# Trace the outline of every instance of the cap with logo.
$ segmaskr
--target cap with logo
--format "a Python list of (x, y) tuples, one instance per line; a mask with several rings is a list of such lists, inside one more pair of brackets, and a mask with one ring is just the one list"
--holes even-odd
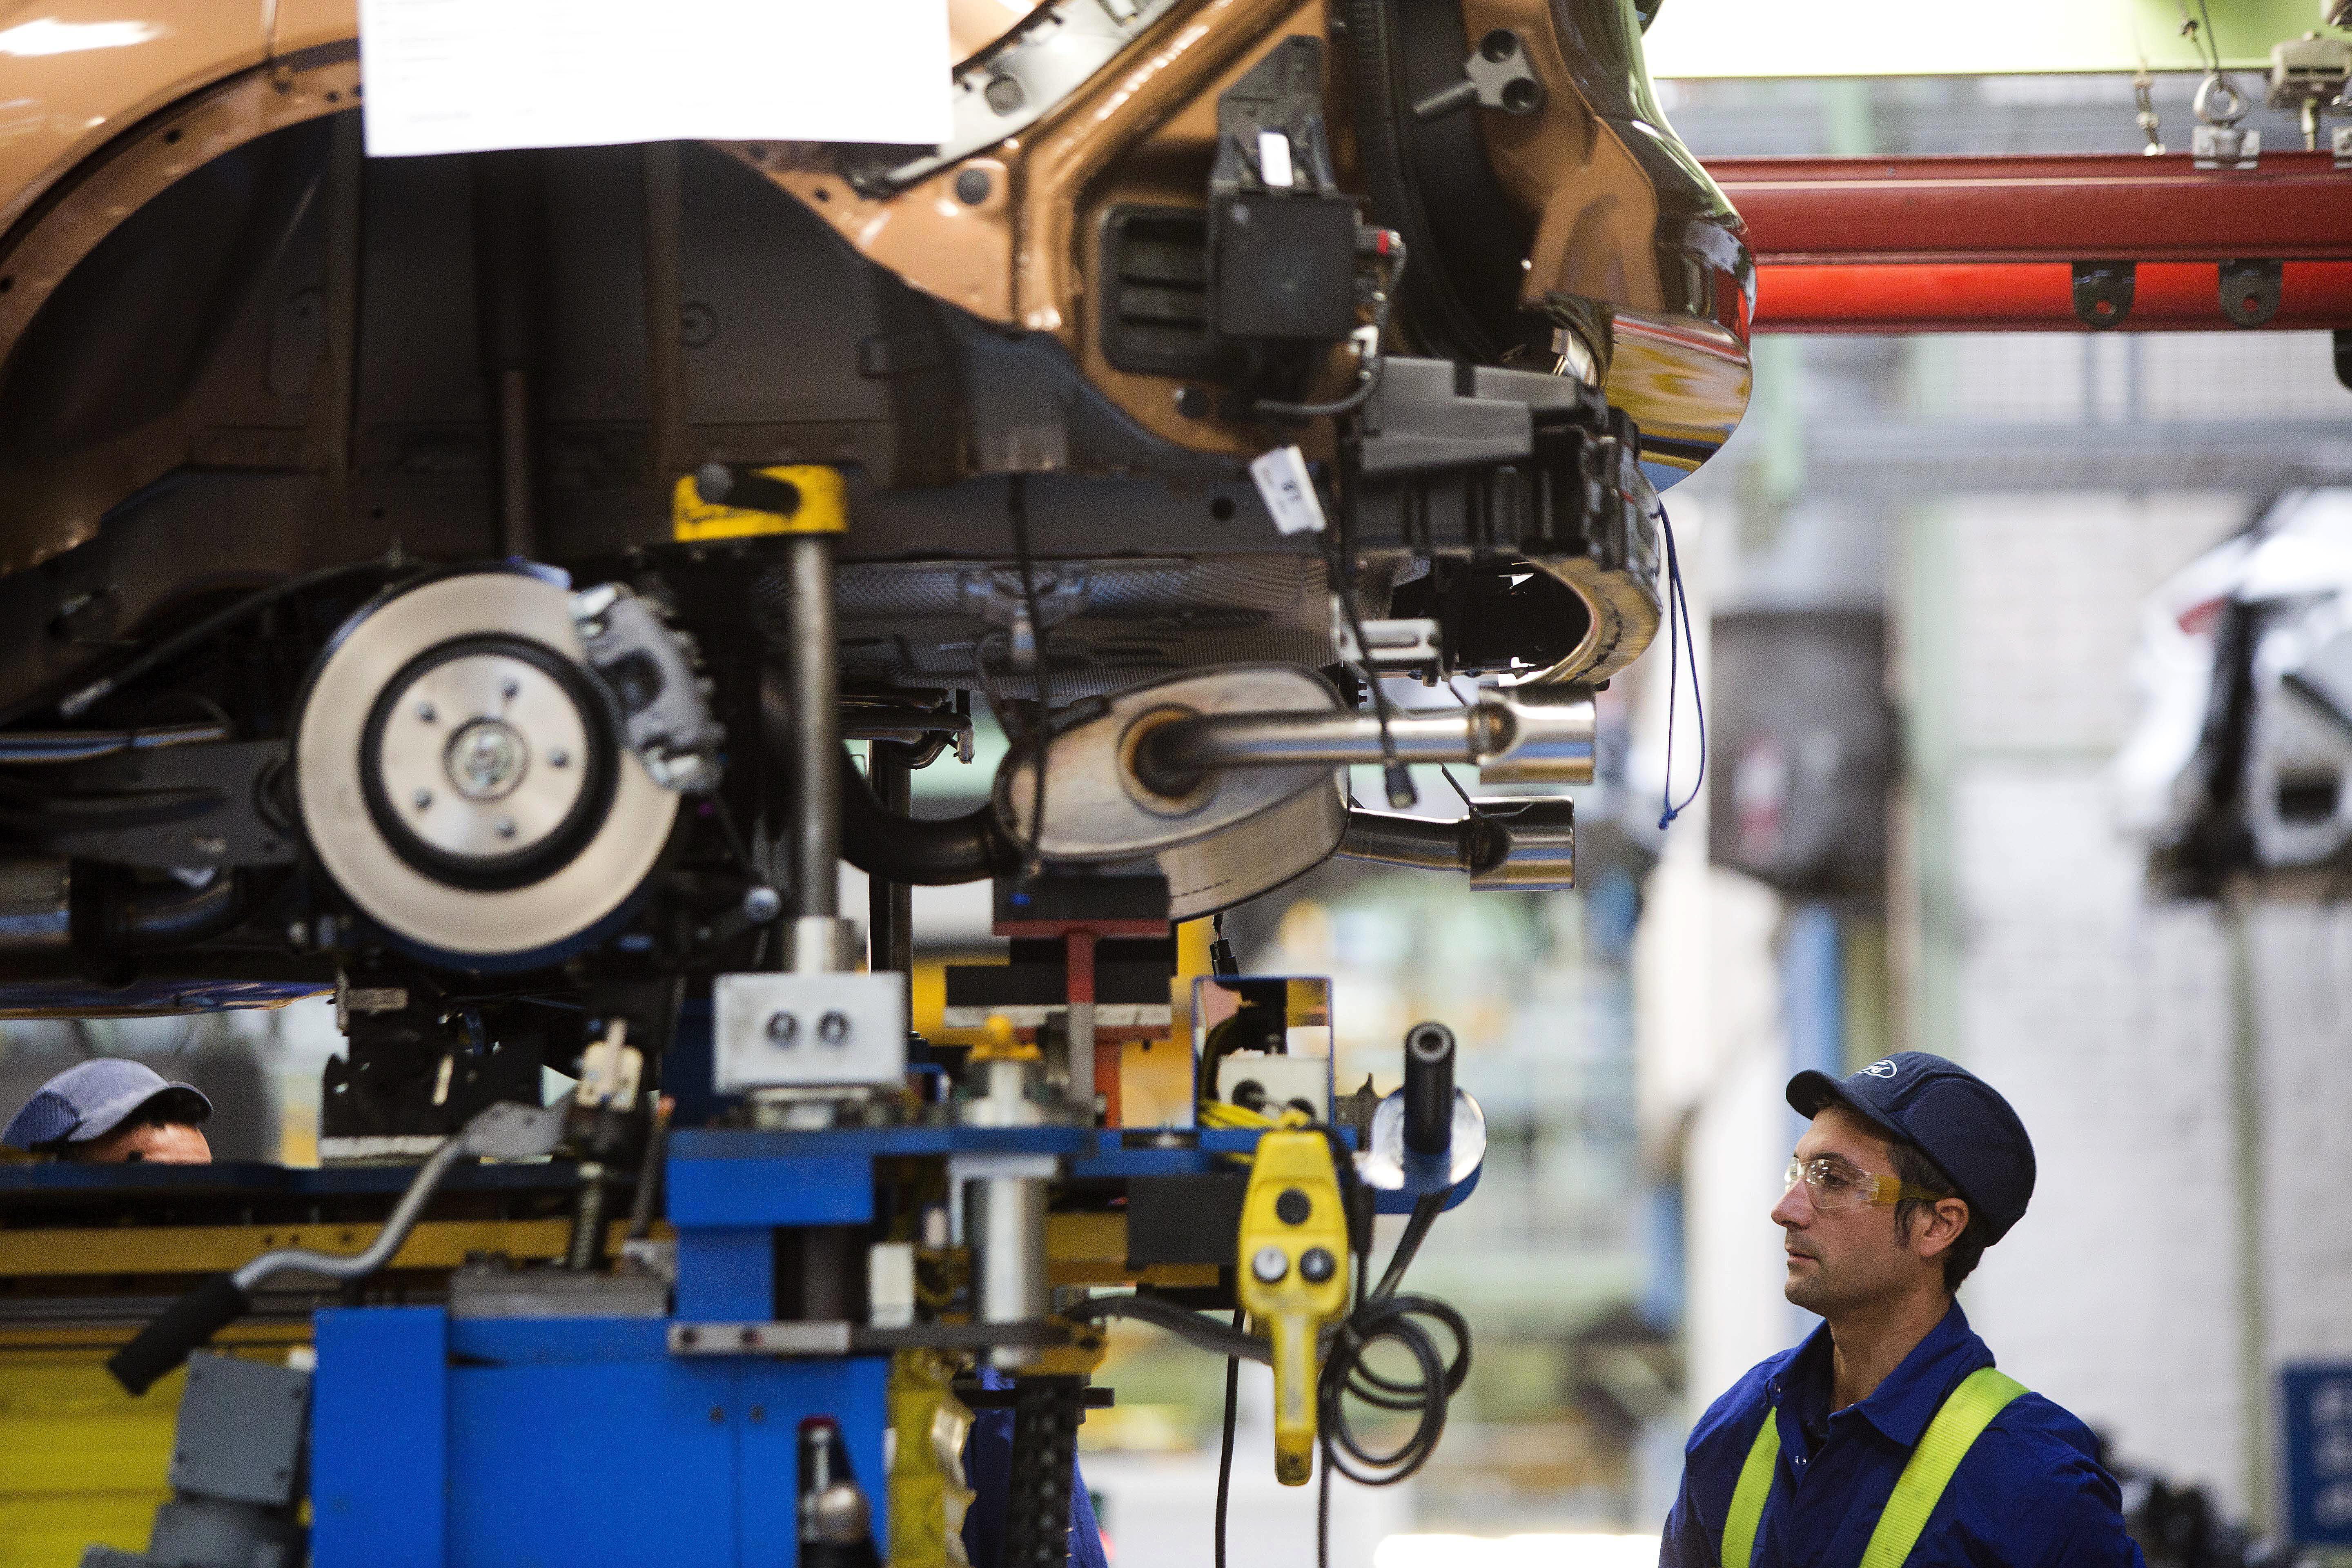
[(154, 1109), (173, 1121), (195, 1126), (209, 1118), (213, 1108), (208, 1099), (192, 1085), (166, 1080), (143, 1063), (121, 1058), (104, 1058), (85, 1061), (55, 1076), (31, 1097), (0, 1133), (0, 1142), (28, 1151), (93, 1141), (108, 1133), (162, 1097), (170, 1097)]
[(1946, 1175), (1998, 1241), (2024, 1213), (2035, 1184), (2036, 1163), (2031, 1141), (2017, 1113), (1999, 1092), (1960, 1066), (1930, 1053), (1906, 1051), (1885, 1058), (1840, 1080), (1817, 1070), (1801, 1071), (1790, 1080), (1786, 1093), (1790, 1107), (1808, 1118), (1830, 1104), (1842, 1104), (1885, 1134), (1917, 1148)]

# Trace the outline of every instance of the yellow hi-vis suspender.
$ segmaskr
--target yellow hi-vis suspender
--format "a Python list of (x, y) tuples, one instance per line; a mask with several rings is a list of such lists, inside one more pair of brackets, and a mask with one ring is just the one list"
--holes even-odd
[[(2022, 1384), (1989, 1366), (1970, 1374), (1946, 1400), (1927, 1428), (1886, 1502), (1861, 1562), (1860, 1568), (1901, 1568), (1920, 1536), (1939, 1498), (1976, 1438), (2000, 1410), (2027, 1391)], [(1721, 1568), (1750, 1568), (1761, 1515), (1774, 1479), (1780, 1446), (1775, 1411), (1768, 1405), (1763, 1422), (1742, 1467), (1727, 1519), (1720, 1559)]]

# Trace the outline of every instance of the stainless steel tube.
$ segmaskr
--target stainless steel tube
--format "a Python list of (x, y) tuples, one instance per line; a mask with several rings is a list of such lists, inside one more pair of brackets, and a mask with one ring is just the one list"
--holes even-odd
[[(973, 1180), (967, 1187), (967, 1240), (973, 1251), (978, 1273), (976, 1315), (982, 1324), (1032, 1323), (1045, 1317), (1050, 1304), (1045, 1258), (1048, 1182), (1034, 1177), (1002, 1176)], [(988, 1352), (990, 1363), (1005, 1371), (1025, 1366), (1038, 1359), (1035, 1346), (998, 1345)]]
[(830, 535), (793, 536), (788, 555), (791, 651), (790, 661), (791, 725), (793, 732), (793, 779), (796, 814), (793, 835), (793, 913), (802, 917), (838, 917), (837, 877), (840, 852), (839, 703), (834, 581), (835, 544)]
[(1475, 816), (1449, 821), (1350, 810), (1337, 855), (1343, 858), (1428, 869), (1468, 871), (1474, 868), (1474, 840), (1480, 826)]
[[(1379, 764), (1385, 757), (1378, 717), (1368, 713), (1294, 712), (1216, 715), (1173, 721), (1153, 730), (1142, 743), (1143, 762), (1154, 773), (1176, 778), (1238, 767), (1309, 764)], [(1405, 762), (1465, 763), (1476, 760), (1492, 719), (1483, 706), (1429, 714), (1396, 714), (1390, 727), (1399, 759)]]
[[(1476, 763), (1485, 783), (1587, 783), (1592, 778), (1595, 713), (1591, 690), (1573, 687), (1523, 687), (1486, 690), (1475, 704), (1454, 710), (1392, 714), (1388, 732), (1397, 758), (1403, 763)], [(1325, 764), (1380, 764), (1387, 758), (1378, 715), (1362, 711), (1222, 713), (1171, 720), (1143, 734), (1137, 748), (1136, 776), (1146, 787), (1172, 797), (1187, 794), (1204, 774), (1232, 768)]]
[(1468, 872), (1474, 890), (1564, 891), (1575, 887), (1574, 801), (1565, 797), (1506, 799), (1482, 798), (1473, 815), (1450, 822), (1350, 810), (1337, 855), (1341, 858), (1422, 868)]

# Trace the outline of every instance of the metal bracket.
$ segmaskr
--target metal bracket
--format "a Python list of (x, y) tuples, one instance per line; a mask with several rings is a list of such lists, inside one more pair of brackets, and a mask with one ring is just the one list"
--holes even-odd
[(866, 159), (845, 159), (844, 174), (860, 193), (878, 199), (1026, 129), (1058, 108), (1174, 4), (1176, 0), (1055, 0), (1037, 8), (1005, 38), (959, 68), (952, 89), (950, 136), (931, 153), (895, 165)]
[(768, 1355), (841, 1356), (849, 1353), (852, 1326), (844, 1320), (803, 1321), (672, 1322), (667, 1329), (667, 1347), (671, 1354), (690, 1356)]
[(1383, 673), (1424, 672), (1432, 683), (1446, 675), (1439, 622), (1427, 617), (1363, 621), (1364, 647), (1354, 649), (1352, 635), (1343, 639), (1342, 651), (1347, 658), (1361, 658)]
[(2242, 128), (2233, 125), (2201, 124), (2192, 129), (2191, 146), (2195, 169), (2210, 171), (2230, 170), (2252, 171), (2259, 167), (2262, 137), (2259, 130)]
[(1412, 107), (1415, 119), (1425, 123), (1444, 118), (1475, 105), (1518, 116), (1531, 115), (1542, 108), (1546, 99), (1544, 87), (1528, 62), (1528, 52), (1518, 33), (1507, 28), (1487, 32), (1464, 64), (1465, 79), (1424, 98)]
[(130, 826), (73, 826), (81, 819), (61, 814), (64, 827), (26, 836), (25, 842), (65, 855), (134, 866), (201, 869), (291, 863), (297, 857), (298, 835), (273, 819), (276, 805), (269, 793), (272, 777), (283, 768), (287, 747), (282, 741), (270, 740), (131, 750), (68, 769), (45, 770), (43, 784), (55, 780), (63, 793), (109, 793), (127, 802), (144, 795), (151, 807), (135, 815)]
[(1489, 1137), (1482, 1106), (1465, 1089), (1454, 1089), (1449, 1145), (1442, 1156), (1423, 1157), (1408, 1150), (1404, 1142), (1404, 1093), (1401, 1089), (1383, 1098), (1375, 1110), (1368, 1147), (1355, 1158), (1360, 1178), (1377, 1190), (1424, 1193), (1447, 1189), (1470, 1180), (1482, 1165)]
[(2219, 264), (2219, 303), (2223, 315), (2237, 326), (2252, 329), (2265, 324), (2275, 315), (2280, 306), (2283, 264), (2279, 260), (2225, 260)]
[(2073, 306), (2077, 318), (2089, 327), (2105, 331), (2121, 324), (2130, 313), (2135, 295), (2136, 264), (2127, 262), (2075, 262), (2072, 267)]
[(715, 1086), (729, 1094), (770, 1088), (838, 1089), (898, 1082), (906, 1072), (907, 1023), (903, 977), (887, 972), (872, 973), (753, 972), (720, 974), (714, 979)]

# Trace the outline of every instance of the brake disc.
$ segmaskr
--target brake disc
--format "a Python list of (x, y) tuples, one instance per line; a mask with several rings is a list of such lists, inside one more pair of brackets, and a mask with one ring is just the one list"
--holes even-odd
[(653, 868), (672, 830), (680, 797), (656, 784), (620, 738), (613, 703), (587, 665), (563, 587), (524, 572), (486, 571), (443, 576), (364, 608), (340, 630), (312, 677), (299, 710), (294, 747), (296, 784), (304, 829), (320, 865), (356, 906), (395, 935), (461, 960), (537, 958), (590, 933), (625, 902)]

